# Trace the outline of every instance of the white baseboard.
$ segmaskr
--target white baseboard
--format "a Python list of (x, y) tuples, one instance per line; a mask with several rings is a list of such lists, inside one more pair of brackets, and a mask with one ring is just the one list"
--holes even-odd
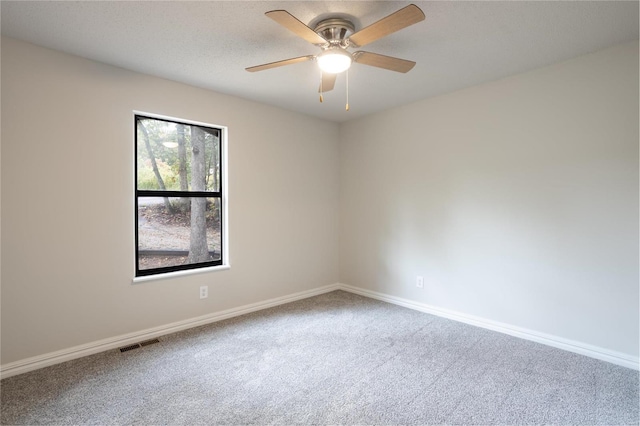
[(13, 362), (0, 366), (0, 380), (9, 377), (67, 361), (151, 339), (164, 335), (246, 314), (318, 295), (340, 289), (339, 284), (333, 284), (306, 291), (296, 293), (214, 313), (161, 326), (113, 337), (25, 359)]
[(198, 317), (97, 341), (9, 363), (0, 366), (0, 378), (2, 379), (93, 354), (129, 345), (146, 340), (188, 329), (307, 298), (337, 290), (342, 290), (457, 321), (544, 344), (637, 370), (639, 370), (640, 358), (579, 342), (461, 313), (385, 294), (344, 284), (338, 283), (238, 307)]
[(587, 356), (636, 370), (640, 370), (640, 358), (580, 342), (523, 328), (433, 306), (418, 302), (344, 284), (338, 284), (339, 289), (423, 312), (502, 333)]

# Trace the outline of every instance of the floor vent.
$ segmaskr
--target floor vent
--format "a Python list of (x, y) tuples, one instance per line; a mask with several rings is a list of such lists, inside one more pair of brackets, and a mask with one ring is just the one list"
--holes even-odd
[(142, 347), (158, 343), (160, 342), (159, 339), (155, 338), (157, 339), (153, 339), (141, 342), (138, 344)]
[(120, 352), (124, 352), (139, 348), (141, 347), (140, 344), (134, 344), (132, 345), (131, 345), (123, 347), (120, 348)]
[(157, 339), (153, 339), (134, 344), (119, 348), (120, 352), (125, 352), (136, 349), (146, 346), (158, 343), (160, 342), (159, 339), (155, 338)]

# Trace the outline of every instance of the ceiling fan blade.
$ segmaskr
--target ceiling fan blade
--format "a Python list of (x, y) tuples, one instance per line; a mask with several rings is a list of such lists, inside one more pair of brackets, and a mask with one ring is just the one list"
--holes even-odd
[(304, 56), (288, 59), (260, 65), (255, 66), (246, 68), (246, 71), (253, 72), (265, 70), (282, 66), (303, 62), (311, 60), (316, 57), (313, 55)]
[(322, 93), (330, 91), (334, 88), (337, 75), (338, 74), (326, 73), (322, 72), (322, 82), (319, 88), (319, 93)]
[(420, 8), (413, 4), (411, 4), (364, 28), (349, 37), (350, 44), (360, 47), (414, 24), (425, 19), (425, 15)]
[(275, 10), (264, 13), (264, 14), (300, 37), (313, 44), (318, 44), (322, 45), (328, 42), (325, 39), (319, 35), (306, 25), (285, 10)]
[(353, 54), (354, 62), (398, 72), (405, 73), (411, 70), (415, 66), (415, 62), (397, 58), (369, 52), (359, 51)]

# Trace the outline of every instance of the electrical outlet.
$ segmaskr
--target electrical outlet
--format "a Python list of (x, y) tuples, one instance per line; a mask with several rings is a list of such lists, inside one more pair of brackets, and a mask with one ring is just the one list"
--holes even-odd
[(424, 280), (423, 276), (417, 276), (416, 279), (416, 287), (419, 288), (423, 288), (424, 286)]
[(200, 299), (203, 299), (208, 297), (208, 286), (200, 286)]

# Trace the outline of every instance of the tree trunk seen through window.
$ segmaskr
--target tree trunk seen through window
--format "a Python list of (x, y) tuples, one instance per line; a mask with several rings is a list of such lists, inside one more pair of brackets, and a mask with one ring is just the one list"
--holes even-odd
[[(188, 183), (187, 160), (187, 154), (185, 134), (185, 126), (181, 124), (177, 124), (176, 128), (178, 148), (178, 169), (180, 188), (181, 191), (188, 191)], [(188, 202), (188, 198), (182, 198), (181, 203), (185, 204)]]
[[(143, 134), (144, 141), (148, 154), (152, 167), (153, 171), (158, 183), (158, 187), (162, 190), (166, 190), (164, 182), (158, 168), (152, 148), (149, 139), (149, 135), (145, 126), (143, 122), (139, 121), (139, 126)], [(174, 214), (175, 210), (172, 205), (168, 197), (164, 197), (164, 201), (166, 209), (170, 214)]]
[[(207, 199), (200, 197), (191, 197), (191, 204), (190, 248), (188, 258), (188, 263), (194, 263), (205, 262), (210, 260), (207, 242), (206, 227), (206, 207)], [(191, 144), (192, 150), (191, 173), (191, 191), (206, 191), (206, 171), (205, 134), (203, 130), (196, 126), (191, 126)]]

